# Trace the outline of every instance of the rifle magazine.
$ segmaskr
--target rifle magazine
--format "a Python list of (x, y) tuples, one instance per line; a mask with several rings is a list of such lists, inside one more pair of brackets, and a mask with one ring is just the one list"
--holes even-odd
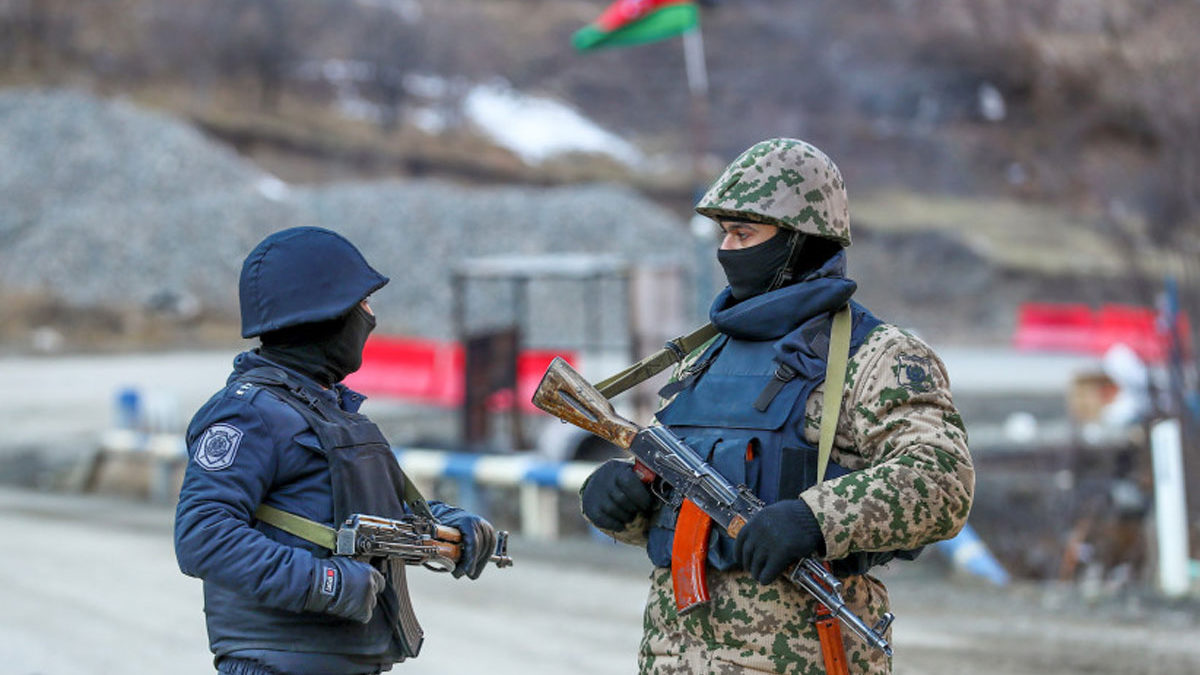
[(393, 619), (393, 624), (395, 635), (400, 644), (401, 651), (404, 659), (415, 658), (419, 654), (424, 638), (424, 632), (420, 625), (411, 602), (406, 579), (406, 566), (402, 560), (391, 560), (388, 565), (390, 573), (391, 585), (395, 592), (396, 603), (395, 616), (388, 619)]

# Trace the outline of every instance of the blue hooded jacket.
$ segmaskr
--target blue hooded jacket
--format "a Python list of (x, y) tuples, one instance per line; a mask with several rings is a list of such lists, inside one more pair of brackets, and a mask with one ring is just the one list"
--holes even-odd
[[(320, 558), (329, 557), (329, 551), (255, 519), (254, 512), (261, 503), (334, 527), (337, 510), (330, 466), (317, 435), (304, 418), (273, 391), (241, 381), (248, 371), (266, 366), (283, 370), (309, 394), (353, 414), (366, 398), (341, 384), (326, 390), (299, 373), (282, 368), (252, 351), (237, 355), (229, 382), (197, 412), (187, 430), (189, 461), (176, 512), (175, 549), (181, 571), (204, 580), (205, 608), (211, 648), (217, 657), (259, 649), (270, 653), (307, 652), (345, 655), (344, 669), (325, 671), (351, 673), (372, 672), (397, 660), (392, 624), (378, 610), (367, 625), (335, 616), (303, 611)], [(434, 517), (447, 520), (462, 510), (432, 501)]]

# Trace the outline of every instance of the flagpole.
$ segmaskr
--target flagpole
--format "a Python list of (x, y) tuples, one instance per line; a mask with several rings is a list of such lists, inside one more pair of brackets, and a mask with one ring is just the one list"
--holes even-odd
[[(703, 168), (703, 161), (708, 149), (709, 108), (708, 104), (709, 88), (701, 25), (698, 21), (694, 28), (685, 32), (682, 39), (690, 103), (690, 127), (692, 203), (697, 202), (703, 195), (707, 183)], [(694, 214), (689, 226), (695, 243), (695, 306), (696, 316), (702, 319), (707, 315), (714, 283), (712, 265), (714, 237), (715, 233), (712, 224), (707, 218)]]
[[(684, 50), (685, 65), (690, 97), (691, 141), (693, 188), (702, 190), (704, 181), (702, 169), (703, 157), (707, 150), (708, 120), (708, 80), (701, 26), (698, 22), (694, 28), (684, 33), (682, 41)], [(695, 194), (694, 198), (698, 199), (702, 194)]]

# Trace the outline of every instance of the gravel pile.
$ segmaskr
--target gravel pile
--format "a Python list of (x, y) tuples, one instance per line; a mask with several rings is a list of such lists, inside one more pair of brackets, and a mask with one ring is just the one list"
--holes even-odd
[(74, 92), (17, 91), (0, 92), (0, 235), (0, 284), (7, 290), (41, 292), (79, 306), (140, 306), (162, 296), (195, 297), (203, 306), (226, 311), (231, 298), (229, 280), (235, 279), (242, 255), (263, 235), (300, 215), (294, 206), (263, 195), (273, 178), (241, 160), (234, 152), (212, 143), (192, 127), (120, 102), (107, 102)]
[[(679, 217), (652, 204), (628, 188), (606, 185), (554, 188), (470, 188), (430, 181), (288, 187), (182, 122), (116, 102), (66, 91), (0, 90), (0, 258), (0, 291), (41, 292), (79, 306), (129, 308), (185, 300), (200, 311), (237, 316), (237, 274), (245, 254), (268, 232), (295, 225), (319, 225), (345, 233), (393, 283), (374, 297), (384, 331), (434, 337), (450, 335), (450, 270), (466, 257), (503, 254), (614, 253), (635, 261), (688, 262), (692, 241)], [(553, 332), (585, 299), (552, 283), (530, 288), (530, 301), (550, 305), (541, 329)], [(496, 288), (470, 298), (472, 313), (508, 307), (507, 289)], [(612, 305), (613, 318), (624, 321), (623, 309)]]
[[(297, 197), (305, 212), (317, 216), (316, 224), (342, 232), (361, 246), (371, 263), (394, 280), (371, 301), (400, 333), (419, 335), (451, 334), (452, 270), (465, 260), (485, 256), (589, 253), (616, 254), (623, 258), (655, 264), (683, 263), (689, 254), (690, 239), (678, 219), (625, 188), (606, 185), (554, 188), (464, 188), (439, 182), (420, 181), (338, 186), (302, 191)], [(533, 344), (578, 344), (585, 337), (584, 304), (597, 304), (606, 321), (596, 328), (610, 341), (623, 334), (627, 310), (615, 300), (624, 292), (621, 283), (609, 276), (591, 285), (561, 279), (536, 281), (528, 289), (528, 341)], [(469, 283), (465, 295), (468, 328), (473, 329), (511, 322), (518, 302), (511, 284), (478, 280)]]

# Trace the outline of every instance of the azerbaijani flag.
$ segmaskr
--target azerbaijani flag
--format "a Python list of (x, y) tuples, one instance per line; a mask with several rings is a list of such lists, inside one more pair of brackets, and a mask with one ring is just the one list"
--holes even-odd
[(686, 32), (698, 24), (698, 8), (692, 0), (615, 0), (596, 20), (576, 32), (572, 37), (572, 46), (580, 51), (611, 47), (637, 45), (664, 39)]

